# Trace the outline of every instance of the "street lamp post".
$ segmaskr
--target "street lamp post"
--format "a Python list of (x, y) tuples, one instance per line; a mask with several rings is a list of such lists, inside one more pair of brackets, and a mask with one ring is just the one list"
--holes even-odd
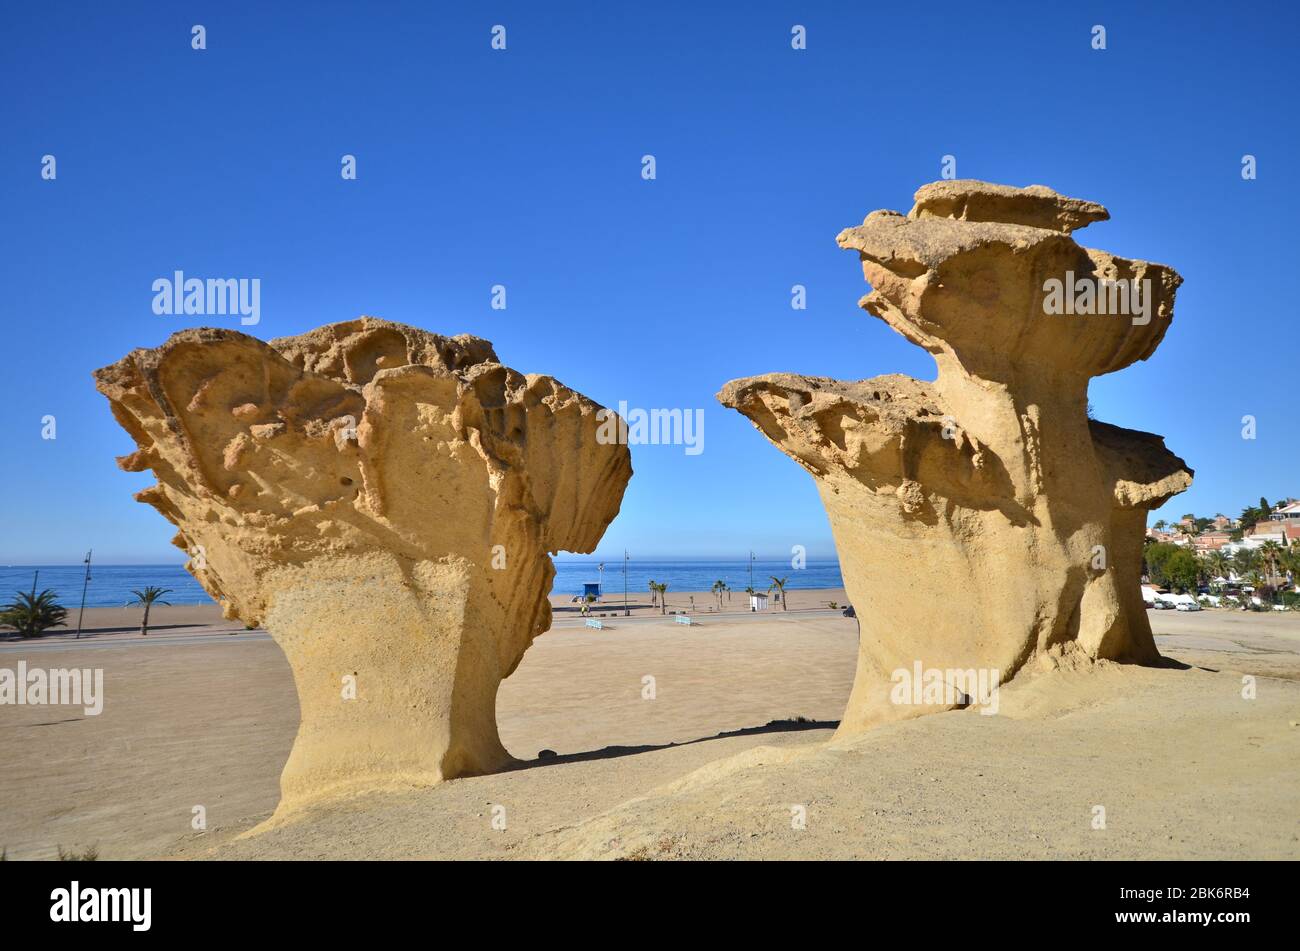
[(628, 605), (628, 565), (629, 555), (625, 548), (623, 563), (624, 589), (624, 596), (625, 616), (630, 616), (630, 609)]
[(75, 639), (79, 639), (82, 629), (82, 624), (88, 583), (91, 578), (91, 560), (93, 549), (88, 552), (84, 561), (86, 568), (83, 583), (83, 590), (76, 634)]

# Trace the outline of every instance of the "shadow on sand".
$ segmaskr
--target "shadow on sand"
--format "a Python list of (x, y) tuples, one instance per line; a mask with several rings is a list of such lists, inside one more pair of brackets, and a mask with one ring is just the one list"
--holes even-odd
[(634, 746), (610, 746), (599, 750), (543, 757), (530, 760), (522, 760), (510, 768), (511, 771), (586, 761), (620, 757), (734, 737), (816, 730), (833, 730), (839, 726), (839, 721), (821, 721), (798, 718), (770, 721), (764, 725), (721, 732), (715, 735), (684, 742)]

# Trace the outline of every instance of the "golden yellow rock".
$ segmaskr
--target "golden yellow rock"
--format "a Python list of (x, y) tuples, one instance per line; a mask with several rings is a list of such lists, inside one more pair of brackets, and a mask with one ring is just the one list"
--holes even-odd
[[(1104, 208), (1036, 186), (1026, 189), (957, 180), (924, 186), (908, 216), (880, 210), (838, 236), (840, 247), (858, 251), (871, 291), (861, 306), (934, 355), (939, 373), (933, 384), (891, 374), (857, 382), (774, 374), (733, 381), (718, 394), (721, 402), (746, 414), (763, 434), (813, 475), (830, 518), (846, 588), (862, 627), (858, 671), (839, 733), (982, 700), (969, 690), (972, 672), (989, 671), (992, 683), (1007, 681), (1035, 657), (1153, 663), (1159, 660), (1138, 584), (1146, 513), (1190, 485), (1192, 472), (1156, 436), (1091, 421), (1087, 413), (1088, 380), (1150, 356), (1168, 328), (1179, 278), (1170, 268), (1079, 247), (1069, 233), (1108, 216)], [(901, 689), (920, 675), (948, 688), (934, 693)]]
[(266, 343), (235, 331), (204, 328), (181, 331), (157, 349), (141, 349), (95, 373), (96, 384), (139, 449), (118, 462), (127, 470), (153, 469), (159, 483), (138, 495), (180, 528), (174, 542), (192, 554), (187, 567), (230, 616), (267, 628), (293, 667), (302, 723), (282, 776), (279, 815), (314, 798), (354, 788), (417, 784), (499, 769), (511, 761), (496, 732), (495, 703), (498, 684), (515, 669), (531, 641), (550, 627), (551, 552), (591, 552), (618, 510), (632, 468), (627, 447), (597, 440), (599, 405), (546, 376), (521, 374), (500, 364), (488, 341), (468, 336), (442, 337), (408, 326), (365, 317)]

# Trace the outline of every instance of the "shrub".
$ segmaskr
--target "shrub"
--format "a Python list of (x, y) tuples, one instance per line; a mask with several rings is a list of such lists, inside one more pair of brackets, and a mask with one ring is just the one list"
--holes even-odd
[(96, 861), (99, 855), (97, 847), (92, 845), (80, 853), (73, 850), (65, 851), (61, 845), (57, 847), (59, 860), (62, 861)]
[(15, 600), (0, 609), (0, 625), (15, 628), (23, 638), (30, 638), (40, 636), (48, 629), (62, 624), (67, 617), (67, 610), (55, 601), (55, 593), (48, 588), (35, 595), (25, 592), (16, 592)]

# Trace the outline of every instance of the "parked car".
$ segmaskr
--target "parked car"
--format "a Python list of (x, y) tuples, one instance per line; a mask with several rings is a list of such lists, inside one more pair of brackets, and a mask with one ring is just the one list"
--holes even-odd
[(1156, 599), (1151, 607), (1156, 610), (1165, 610), (1174, 609), (1174, 604), (1160, 599)]
[(842, 611), (842, 615), (847, 618), (856, 618), (856, 613), (854, 607), (851, 605), (847, 605)]
[(1179, 611), (1191, 612), (1203, 610), (1198, 603), (1192, 602), (1181, 602), (1176, 605), (1176, 609)]

